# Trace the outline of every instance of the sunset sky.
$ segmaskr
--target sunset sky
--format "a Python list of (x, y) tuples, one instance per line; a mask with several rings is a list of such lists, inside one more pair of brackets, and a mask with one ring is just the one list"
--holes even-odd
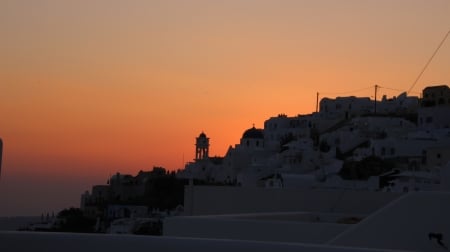
[[(0, 0), (0, 135), (4, 143), (2, 174), (0, 182), (0, 216), (21, 215), (39, 215), (43, 212), (60, 210), (65, 207), (79, 206), (80, 194), (95, 184), (104, 184), (109, 176), (117, 172), (133, 174), (159, 165), (171, 170), (179, 169), (194, 158), (195, 137), (203, 131), (210, 137), (211, 155), (224, 155), (229, 146), (238, 143), (242, 133), (253, 125), (263, 127), (264, 120), (281, 113), (291, 116), (315, 111), (316, 91), (323, 96), (373, 96), (373, 84), (381, 85), (379, 95), (393, 96), (409, 89), (427, 61), (450, 28), (450, 0), (297, 0), (273, 1), (259, 0), (149, 1), (120, 1)], [(410, 94), (418, 96), (425, 86), (450, 83), (450, 37), (440, 50)]]

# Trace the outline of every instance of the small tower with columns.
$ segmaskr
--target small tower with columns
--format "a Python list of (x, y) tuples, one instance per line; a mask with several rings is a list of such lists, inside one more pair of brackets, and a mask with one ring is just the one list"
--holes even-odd
[(209, 157), (209, 139), (203, 131), (196, 139), (196, 153), (195, 160), (201, 160)]

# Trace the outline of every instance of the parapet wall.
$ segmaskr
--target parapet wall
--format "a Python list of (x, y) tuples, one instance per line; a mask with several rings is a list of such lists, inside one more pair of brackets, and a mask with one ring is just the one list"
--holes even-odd
[(185, 187), (185, 193), (184, 202), (186, 215), (209, 215), (226, 214), (276, 212), (293, 212), (297, 211), (310, 212), (337, 213), (346, 213), (367, 214), (371, 213), (402, 195), (401, 193), (384, 192), (324, 190), (282, 189), (251, 188), (241, 187), (213, 186), (188, 186)]

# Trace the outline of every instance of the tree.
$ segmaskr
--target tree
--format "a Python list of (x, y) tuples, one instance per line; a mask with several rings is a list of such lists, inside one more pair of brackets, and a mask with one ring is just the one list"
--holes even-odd
[(59, 227), (57, 227), (55, 231), (62, 232), (80, 232), (85, 233), (94, 232), (95, 220), (88, 218), (84, 216), (82, 210), (78, 208), (68, 208), (70, 209), (65, 209), (59, 212), (57, 216), (59, 220)]

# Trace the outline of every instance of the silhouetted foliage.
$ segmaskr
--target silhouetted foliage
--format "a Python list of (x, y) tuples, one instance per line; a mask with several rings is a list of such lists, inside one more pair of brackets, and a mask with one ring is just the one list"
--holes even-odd
[(421, 105), (423, 107), (432, 107), (436, 106), (436, 102), (433, 100), (422, 100)]
[(331, 148), (329, 144), (325, 141), (323, 139), (320, 143), (319, 148), (321, 152), (329, 152)]
[(156, 222), (146, 222), (142, 224), (133, 232), (134, 234), (145, 235), (155, 235), (159, 236), (162, 235), (162, 221), (160, 220)]
[(146, 203), (150, 208), (165, 209), (173, 209), (179, 205), (183, 205), (184, 195), (184, 188), (185, 182), (176, 178), (173, 174), (168, 176), (158, 177), (147, 182), (146, 187), (145, 195)]
[(320, 136), (319, 132), (316, 128), (312, 128), (310, 131), (310, 137), (313, 142), (313, 146), (316, 147), (319, 145), (319, 140)]
[(367, 148), (369, 147), (370, 143), (369, 141), (365, 141), (355, 146), (351, 149), (343, 153), (339, 147), (336, 147), (336, 158), (340, 160), (345, 160), (350, 157), (352, 157), (354, 151), (357, 149), (362, 147)]
[(371, 176), (377, 176), (392, 170), (394, 166), (391, 162), (387, 161), (375, 156), (371, 156), (366, 158), (361, 161), (348, 161), (344, 162), (343, 168), (340, 170), (339, 174), (343, 179), (352, 180), (367, 180)]
[(285, 145), (292, 141), (296, 140), (296, 139), (292, 133), (289, 133), (287, 134), (281, 138), (280, 143), (280, 152), (282, 152), (288, 149), (287, 145), (286, 147)]
[(82, 210), (78, 208), (68, 208), (70, 209), (65, 209), (59, 212), (57, 216), (60, 222), (59, 227), (56, 228), (55, 231), (62, 232), (79, 232), (88, 233), (94, 231), (95, 220), (85, 217)]

